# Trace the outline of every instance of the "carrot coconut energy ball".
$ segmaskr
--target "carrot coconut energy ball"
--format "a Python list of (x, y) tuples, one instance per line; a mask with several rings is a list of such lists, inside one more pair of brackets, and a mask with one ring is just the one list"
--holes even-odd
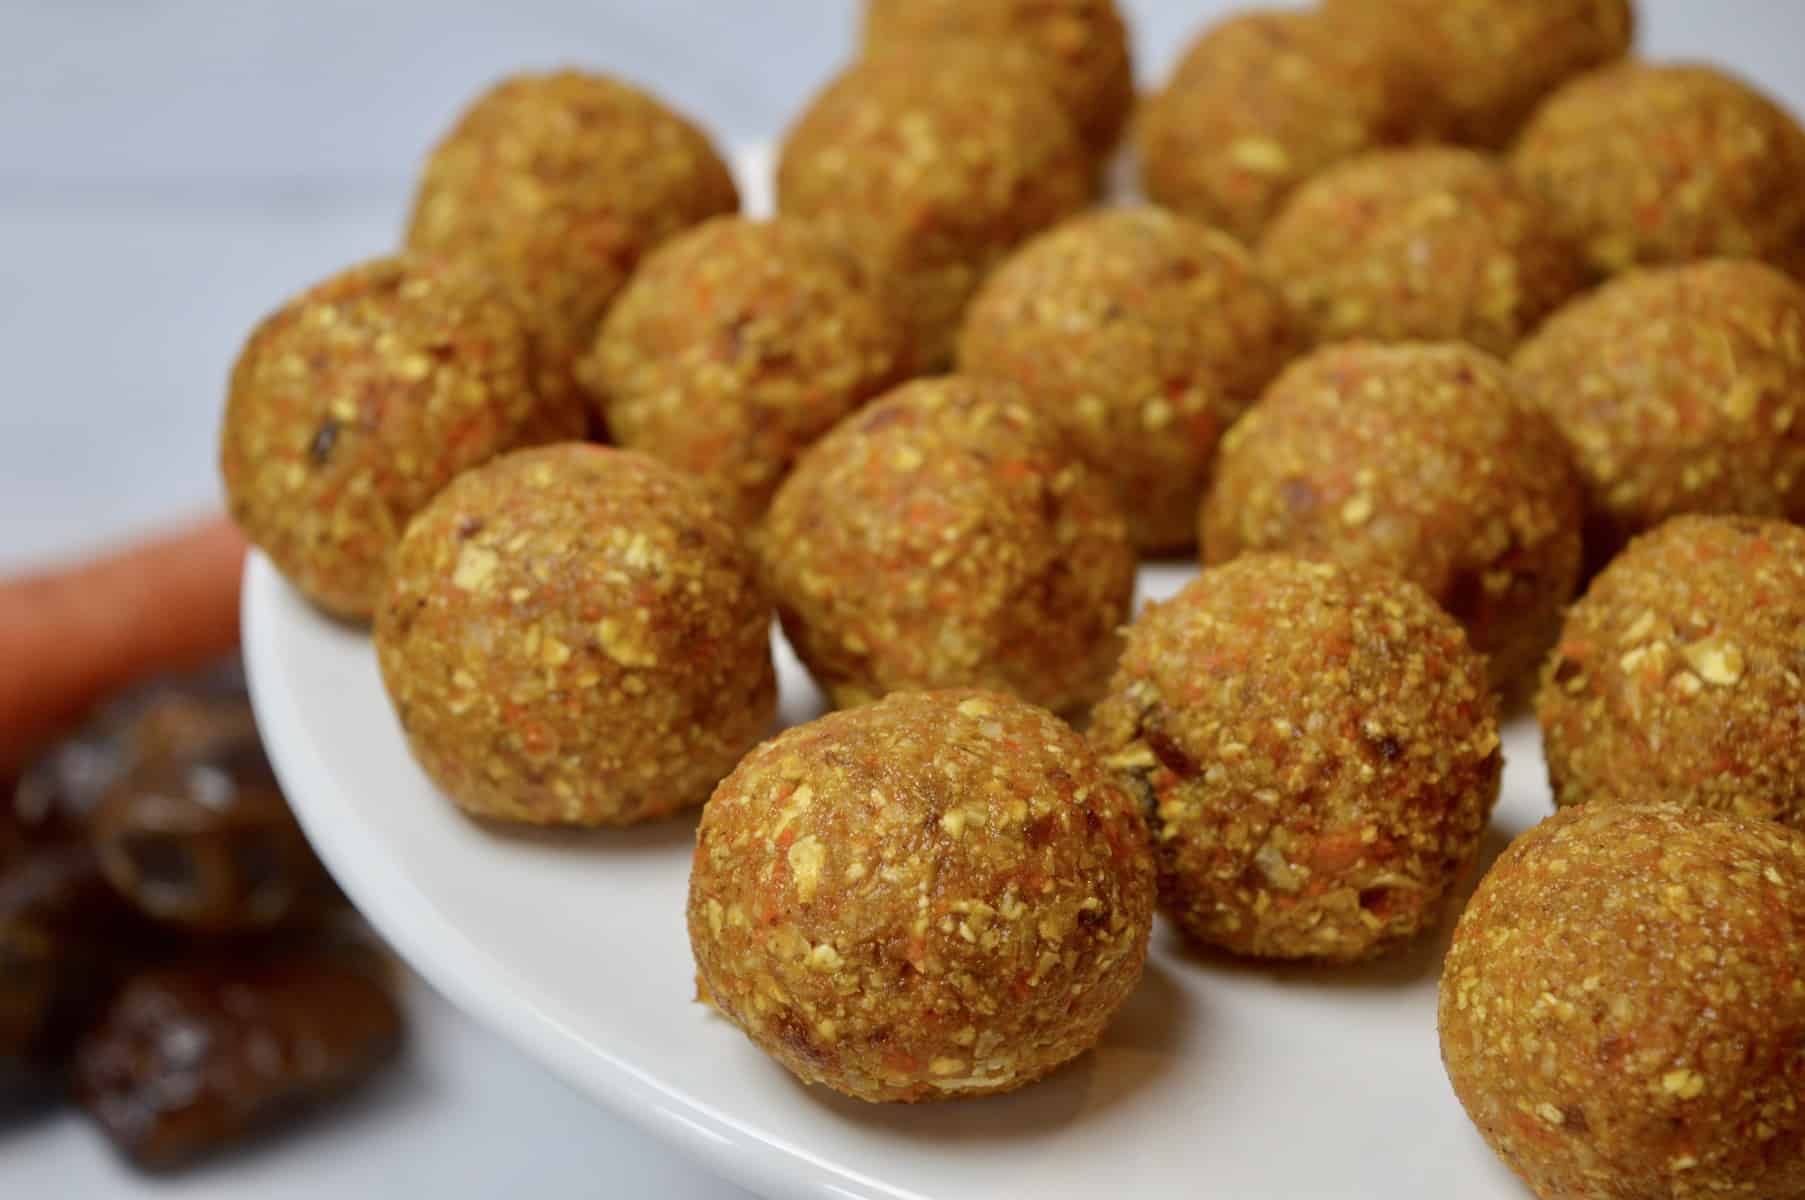
[(1227, 437), (1201, 524), (1204, 561), (1217, 564), (1249, 551), (1280, 551), (1392, 571), (1420, 585), (1465, 627), (1474, 647), (1489, 656), (1493, 685), (1514, 696), (1552, 643), (1581, 567), (1582, 495), (1554, 427), (1524, 402), (1504, 365), (1469, 346), (1350, 343), (1326, 348), (1288, 369)]
[(1036, 57), (1046, 74), (1048, 85), (1068, 114), (1090, 153), (1100, 160), (1112, 151), (1135, 101), (1133, 70), (1127, 30), (1115, 0), (916, 0), (869, 0), (866, 7), (865, 42), (868, 51), (880, 53), (896, 45), (955, 38), (1008, 52), (1024, 48)]
[(728, 169), (702, 131), (646, 93), (609, 77), (568, 70), (507, 78), (476, 100), (432, 153), (420, 182), (407, 237), (409, 246), (468, 257), (497, 274), (526, 321), (534, 343), (539, 388), (552, 405), (561, 437), (579, 436), (585, 424), (582, 399), (571, 373), (590, 345), (599, 321), (643, 254), (672, 235), (711, 216), (736, 211), (739, 199)]
[(960, 340), (961, 370), (1011, 380), (1062, 429), (1092, 467), (1115, 484), (1136, 546), (1152, 551), (1186, 548), (1195, 538), (1197, 508), (1205, 491), (1220, 436), (1258, 396), (1261, 389), (1301, 347), (1283, 297), (1256, 273), (1248, 253), (1227, 236), (1155, 208), (1108, 210), (1081, 216), (1032, 241), (994, 273), (971, 306)]
[(1569, 614), (1557, 649), (1547, 665), (1538, 706), (1556, 801), (1564, 805), (1642, 799), (1671, 801), (1786, 822), (1805, 830), (1805, 529), (1784, 522), (1728, 517), (1683, 517), (1639, 539), (1603, 571)]
[(1405, 139), (1411, 96), (1407, 76), (1393, 72), (1365, 41), (1349, 38), (1315, 12), (1274, 10), (1242, 13), (1211, 27), (1191, 46), (1165, 88), (1146, 102), (1137, 119), (1136, 132), (1142, 188), (1156, 202), (1224, 229), (1247, 242), (1256, 239), (1296, 187), (1328, 167), (1366, 151)]
[(1549, 819), (1513, 843), (1485, 878), (1459, 922), (1441, 977), (1439, 1015), (1442, 1056), (1455, 1092), (1488, 1144), (1539, 1196), (1635, 1198), (1728, 1196), (1795, 1197), (1805, 1194), (1805, 1106), (1798, 1101), (1805, 1070), (1805, 982), (1805, 836), (1777, 824), (1658, 805), (1586, 806)]
[(363, 620), (373, 612), (389, 553), (411, 517), (459, 472), (530, 440), (538, 421), (527, 334), (515, 312), (487, 277), (443, 260), (414, 256), (375, 260), (332, 277), (294, 298), (256, 327), (232, 370), (219, 450), (223, 480), (233, 518), (297, 588), (322, 608), (340, 617)]
[(1299, 189), (1266, 232), (1258, 253), (1267, 275), (1281, 285), (1318, 343), (1360, 337), (1382, 340), (1461, 340), (1504, 355), (1584, 284), (1583, 269), (1571, 247), (1557, 235), (1548, 208), (1497, 163), (1472, 151), (1434, 147), (1368, 154), (1327, 171)]
[(1737, 513), (1805, 519), (1805, 287), (1761, 263), (1724, 261), (1631, 272), (1569, 305), (1518, 351), (1513, 364), (1527, 394), (1562, 430), (1589, 492), (1592, 550), (1606, 557), (1636, 533), (1681, 513)]
[(1191, 936), (1234, 952), (1265, 957), (1354, 961), (1381, 954), (1438, 922), (1447, 891), (1470, 866), (1499, 787), (1502, 756), (1484, 665), (1456, 625), (1418, 588), (1389, 575), (1264, 554), (1207, 571), (1169, 602), (1152, 606), (1134, 623), (1121, 664), (1090, 728), (1093, 746), (1150, 814), (1164, 906)]
[(412, 524), (398, 549), (374, 632), (384, 682), (416, 759), (444, 792), (471, 815), (538, 824), (620, 825), (697, 805), (766, 729), (776, 710), (768, 606), (735, 525), (711, 494), (690, 477), (642, 455), (580, 443), (512, 453), (460, 477)]
[(845, 414), (894, 382), (901, 353), (900, 338), (857, 264), (809, 227), (785, 219), (767, 223), (719, 217), (675, 238), (648, 258), (615, 303), (580, 374), (602, 411), (615, 442), (691, 471), (721, 490), (742, 522), (756, 521), (797, 456)]
[(1017, 387), (1001, 381), (948, 377), (907, 384), (847, 419), (807, 453), (777, 494), (759, 537), (765, 574), (789, 639), (817, 681), (840, 707), (866, 703), (890, 691), (953, 686), (988, 686), (1064, 712), (1090, 703), (1107, 679), (1132, 602), (1136, 564), (1123, 517), (1107, 482), (1073, 455), (1053, 424), (1037, 413)]
[(1076, 733), (1048, 713), (999, 694), (958, 691), (902, 694), (795, 728), (752, 752), (717, 789), (703, 813), (690, 880), (687, 921), (704, 997), (798, 1077), (865, 1100), (910, 1102), (999, 1093), (1031, 1083), (1094, 1045), (1141, 975), (1150, 931), (1154, 888), (1143, 820)]
[(1325, 0), (1324, 10), (1344, 38), (1376, 46), (1393, 72), (1415, 77), (1426, 96), (1418, 125), (1446, 140), (1490, 148), (1504, 148), (1544, 96), (1575, 75), (1624, 56), (1633, 41), (1634, 18), (1630, 0)]
[(778, 198), (781, 214), (811, 222), (852, 253), (883, 287), (887, 304), (906, 337), (908, 370), (918, 374), (948, 365), (963, 309), (988, 270), (1026, 237), (1085, 207), (1094, 190), (1092, 165), (1079, 139), (1038, 72), (976, 46), (908, 44), (871, 56), (845, 73), (818, 95), (786, 137), (778, 169)]
[(1639, 264), (1677, 263), (1716, 256), (1792, 261), (1805, 234), (1805, 132), (1793, 117), (1751, 86), (1710, 66), (1630, 62), (1577, 79), (1550, 99), (1525, 129), (1512, 155), (1515, 174), (1547, 201), (1561, 233), (1583, 249), (1594, 270), (1608, 274)]

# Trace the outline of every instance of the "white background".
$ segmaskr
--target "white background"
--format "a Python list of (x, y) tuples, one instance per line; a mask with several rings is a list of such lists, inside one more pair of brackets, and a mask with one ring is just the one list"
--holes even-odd
[[(727, 142), (771, 139), (851, 45), (855, 0), (477, 0), (146, 1), (0, 0), (0, 569), (59, 559), (217, 503), (212, 447), (224, 375), (239, 341), (256, 318), (305, 283), (394, 243), (417, 160), (471, 93), (507, 70), (568, 62), (617, 72), (652, 86)], [(436, 1197), (739, 1196), (599, 1109), (419, 989), (412, 999), (415, 1037), (404, 1067), (349, 1108), (288, 1137), (182, 1177), (144, 1182), (116, 1164), (81, 1120), (67, 1115), (0, 1126), (0, 1196), (387, 1196), (403, 1191)], [(1644, 0), (1644, 46), (1653, 54), (1721, 59), (1805, 110), (1805, 3), (1795, 0)], [(1145, 77), (1156, 77), (1195, 26), (1229, 6), (1207, 0), (1130, 0)]]

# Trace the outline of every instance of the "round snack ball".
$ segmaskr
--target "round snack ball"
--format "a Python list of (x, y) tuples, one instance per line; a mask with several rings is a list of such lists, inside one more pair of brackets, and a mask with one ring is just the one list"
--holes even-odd
[(1261, 10), (1234, 15), (1205, 31), (1191, 46), (1164, 90), (1147, 99), (1137, 119), (1136, 132), (1142, 189), (1153, 200), (1253, 242), (1297, 187), (1332, 164), (1404, 138), (1409, 89), (1364, 42), (1344, 36), (1315, 12)]
[(703, 477), (722, 492), (741, 521), (754, 523), (799, 454), (838, 420), (895, 381), (901, 339), (856, 263), (810, 227), (788, 219), (762, 223), (724, 216), (678, 236), (650, 256), (615, 302), (580, 375), (602, 409), (616, 444), (646, 452)]
[(901, 694), (795, 728), (754, 750), (717, 789), (703, 812), (690, 880), (687, 923), (704, 997), (799, 1078), (864, 1100), (917, 1102), (1006, 1092), (1033, 1082), (1094, 1045), (1141, 975), (1151, 927), (1154, 886), (1142, 817), (1076, 734), (1049, 713), (1005, 696), (975, 690)]
[(1127, 30), (1115, 0), (935, 0), (867, 0), (864, 42), (868, 51), (880, 53), (895, 45), (958, 38), (1005, 50), (1025, 49), (1035, 55), (1046, 74), (1047, 82), (1093, 157), (1103, 161), (1113, 150), (1135, 102), (1133, 68)]
[(1566, 307), (1519, 350), (1513, 363), (1526, 395), (1560, 427), (1589, 492), (1592, 549), (1607, 556), (1634, 534), (1681, 513), (1720, 512), (1805, 519), (1805, 287), (1761, 263), (1720, 260), (1685, 267), (1634, 270)]
[(1482, 662), (1457, 626), (1418, 588), (1390, 575), (1261, 554), (1207, 571), (1168, 602), (1150, 606), (1130, 629), (1126, 651), (1089, 731), (1094, 748), (1150, 815), (1163, 905), (1187, 934), (1236, 953), (1271, 958), (1358, 961), (1382, 954), (1438, 923), (1449, 889), (1472, 864), (1499, 786), (1502, 764), (1494, 706)]
[(1120, 509), (1106, 480), (1075, 456), (1057, 431), (1013, 384), (954, 376), (909, 383), (845, 420), (805, 455), (771, 504), (760, 538), (765, 573), (790, 643), (837, 706), (867, 703), (891, 691), (977, 685), (1004, 691), (1064, 713), (1089, 704), (1107, 680), (1132, 603), (1136, 564)]
[(1633, 798), (1676, 802), (1782, 821), (1805, 830), (1805, 529), (1785, 522), (1739, 517), (1681, 517), (1638, 539), (1602, 572), (1570, 612), (1558, 646), (1546, 666), (1538, 704), (1550, 777), (1558, 804), (1566, 805)]
[(571, 372), (593, 340), (599, 321), (644, 254), (674, 234), (711, 216), (737, 211), (739, 197), (727, 167), (702, 131), (649, 94), (607, 76), (565, 71), (509, 77), (478, 98), (430, 155), (418, 188), (407, 238), (409, 246), (470, 257), (501, 277), (533, 336), (539, 388), (555, 408), (564, 437), (580, 436), (585, 420), (583, 398)]
[(1464, 626), (1476, 649), (1489, 656), (1493, 686), (1512, 696), (1527, 683), (1553, 640), (1581, 569), (1582, 494), (1558, 435), (1549, 422), (1525, 403), (1504, 365), (1468, 346), (1350, 343), (1325, 348), (1287, 370), (1227, 437), (1202, 520), (1203, 560), (1217, 564), (1251, 551), (1279, 551), (1392, 571), (1419, 585)]
[(1325, 172), (1300, 188), (1268, 229), (1258, 249), (1262, 268), (1281, 287), (1318, 343), (1349, 339), (1466, 341), (1495, 354), (1506, 354), (1584, 284), (1583, 269), (1571, 248), (1555, 234), (1548, 209), (1494, 160), (1465, 149), (1431, 147), (1366, 154)]
[(785, 139), (776, 178), (780, 212), (813, 223), (854, 254), (883, 289), (889, 310), (904, 332), (908, 373), (938, 371), (950, 363), (958, 326), (966, 304), (989, 269), (1026, 237), (1087, 206), (1094, 191), (1092, 163), (1062, 110), (1036, 74), (1009, 68), (1012, 61), (963, 44), (909, 44), (869, 57), (840, 76), (816, 97)]
[(1515, 841), (1487, 875), (1458, 923), (1440, 983), (1439, 1025), (1443, 1061), (1455, 1092), (1487, 1143), (1539, 1196), (1639, 1198), (1805, 1195), (1805, 1109), (1798, 1097), (1805, 1066), (1805, 983), (1805, 836), (1774, 823), (1657, 805), (1588, 806), (1558, 814)]
[(1345, 38), (1367, 43), (1388, 60), (1392, 70), (1412, 76), (1424, 90), (1425, 102), (1417, 120), (1424, 130), (1449, 141), (1494, 149), (1506, 147), (1543, 98), (1570, 78), (1622, 57), (1633, 43), (1635, 22), (1630, 0), (1325, 0), (1324, 11)]
[(643, 455), (581, 443), (518, 451), (459, 477), (408, 527), (376, 620), (375, 641), (383, 679), (416, 759), (442, 790), (471, 815), (535, 824), (622, 825), (697, 805), (767, 728), (776, 711), (769, 608), (736, 526), (712, 495), (688, 476)]
[(1282, 296), (1257, 273), (1246, 250), (1225, 235), (1156, 208), (1122, 208), (1082, 215), (1033, 240), (993, 274), (972, 304), (962, 331), (959, 360), (962, 372), (1011, 380), (1056, 423), (1095, 470), (1114, 484), (1136, 546), (1149, 551), (1183, 550), (1195, 540), (1197, 514), (1221, 436), (1300, 347), (1296, 330)]
[(1612, 273), (1640, 264), (1678, 263), (1716, 256), (1787, 260), (1805, 235), (1805, 130), (1772, 100), (1745, 83), (1713, 67), (1630, 62), (1580, 78), (1553, 95), (1524, 130), (1511, 160), (1517, 177), (1546, 200), (1563, 235), (1579, 246), (1596, 272)]
[(460, 472), (535, 438), (536, 400), (527, 335), (518, 316), (488, 277), (448, 261), (419, 255), (377, 259), (335, 275), (287, 302), (252, 331), (232, 370), (220, 443), (220, 466), (231, 515), (248, 536), (308, 599), (339, 618), (366, 620), (376, 604), (390, 551), (413, 515)]

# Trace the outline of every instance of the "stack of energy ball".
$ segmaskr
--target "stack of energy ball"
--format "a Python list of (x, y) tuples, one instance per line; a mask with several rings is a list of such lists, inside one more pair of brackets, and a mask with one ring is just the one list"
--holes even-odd
[[(870, 0), (863, 53), (796, 121), (782, 146), (776, 220), (744, 220), (722, 159), (692, 124), (625, 83), (575, 72), (512, 78), (477, 100), (428, 160), (404, 253), (321, 283), (258, 327), (233, 374), (222, 463), (235, 514), (296, 586), (333, 614), (373, 622), (383, 675), (416, 757), (450, 798), (479, 818), (587, 826), (637, 822), (703, 804), (687, 914), (704, 998), (800, 1076), (870, 1100), (921, 1100), (1015, 1089), (1090, 1047), (1139, 977), (1156, 902), (1197, 941), (1240, 955), (1350, 963), (1393, 950), (1435, 926), (1476, 855), (1500, 786), (1499, 716), (1534, 693), (1561, 813), (1511, 846), (1460, 921), (1442, 985), (1441, 1038), (1453, 1086), (1489, 1142), (1542, 1196), (1801, 1195), (1805, 1178), (1805, 530), (1805, 263), (1805, 131), (1766, 97), (1715, 67), (1634, 61), (1628, 0), (1329, 0), (1314, 10), (1245, 13), (1205, 32), (1131, 122), (1147, 205), (1094, 207), (1134, 101), (1125, 27), (1111, 0)], [(775, 714), (771, 613), (838, 711), (756, 746)], [(1199, 548), (1206, 570), (1170, 602), (1131, 612), (1137, 560)]]

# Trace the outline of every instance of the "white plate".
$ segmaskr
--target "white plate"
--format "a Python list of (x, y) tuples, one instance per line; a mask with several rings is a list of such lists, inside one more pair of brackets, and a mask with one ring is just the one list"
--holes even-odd
[[(1440, 1070), (1434, 1019), (1435, 982), (1446, 932), (1400, 957), (1354, 970), (1265, 967), (1198, 954), (1161, 922), (1144, 981), (1097, 1049), (1043, 1082), (1009, 1096), (915, 1107), (866, 1105), (802, 1086), (724, 1021), (697, 1004), (683, 912), (694, 816), (624, 833), (503, 834), (463, 819), (412, 763), (385, 696), (367, 635), (318, 615), (260, 555), (251, 558), (245, 596), (245, 651), (259, 722), (283, 784), (316, 848), (360, 909), (418, 971), (454, 1001), (593, 1095), (748, 1187), (775, 1196), (856, 1197), (1341, 1196), (1523, 1199), (1524, 1193), (1469, 1127)], [(1504, 793), (1485, 855), (1551, 811), (1535, 729), (1520, 723), (1507, 731)], [(785, 721), (818, 713), (820, 697), (781, 639), (777, 643)], [(1143, 570), (1143, 596), (1169, 595), (1191, 572), (1169, 566)]]

